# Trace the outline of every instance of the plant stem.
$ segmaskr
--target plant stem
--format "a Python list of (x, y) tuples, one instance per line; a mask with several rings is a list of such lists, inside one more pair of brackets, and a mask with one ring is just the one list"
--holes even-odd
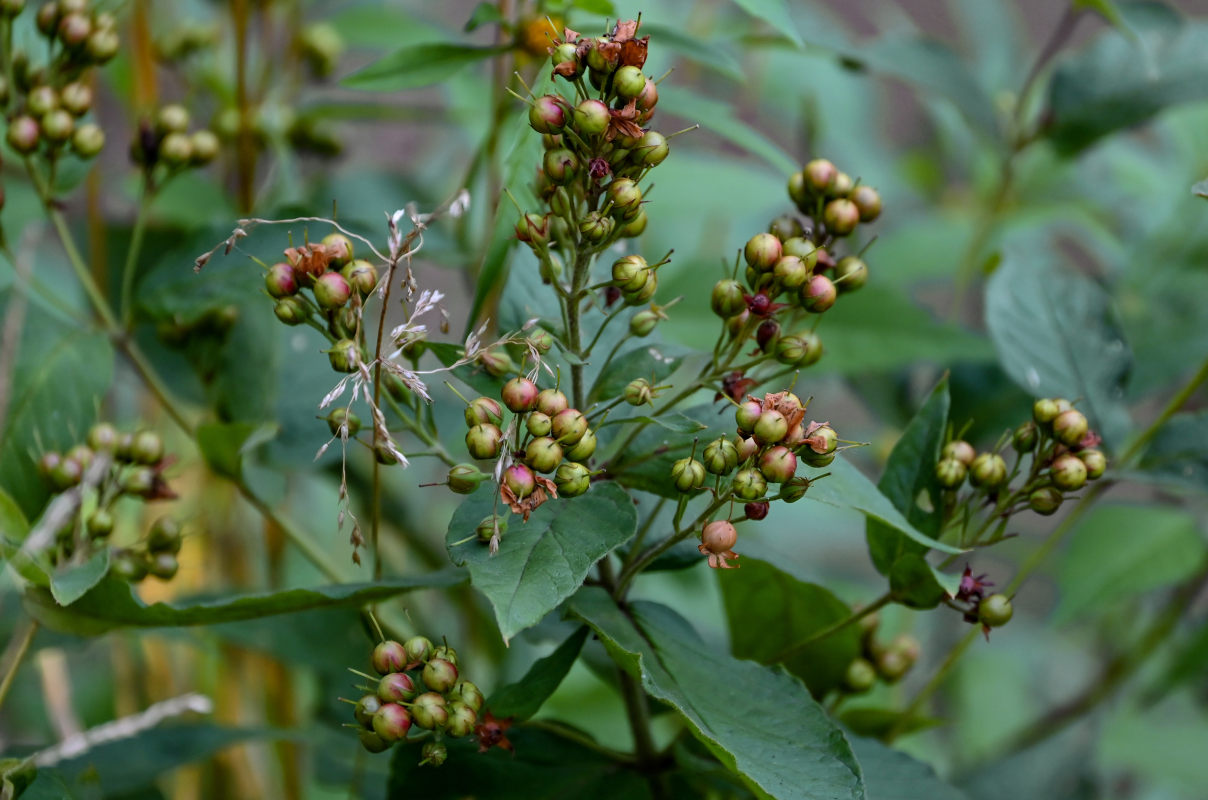
[(676, 544), (694, 533), (696, 529), (718, 509), (731, 499), (728, 492), (716, 498), (689, 526), (675, 532), (659, 543), (649, 548), (624, 569), (613, 592), (614, 597), (620, 599), (624, 597), (628, 586), (637, 575), (659, 556)]
[(523, 723), (523, 727), (546, 731), (605, 756), (609, 759), (620, 763), (634, 765), (638, 762), (634, 755), (617, 751), (601, 745), (589, 736), (569, 727), (553, 721), (541, 720), (528, 720)]
[(2, 707), (7, 694), (11, 687), (20, 666), (39, 628), (39, 623), (35, 620), (29, 620), (25, 630), (20, 636), (13, 639), (6, 650), (12, 652), (11, 656), (0, 681), (0, 707)]
[(122, 275), (121, 284), (120, 307), (122, 328), (126, 331), (130, 330), (133, 317), (133, 288), (138, 259), (141, 252), (150, 205), (154, 198), (154, 194), (149, 171), (145, 170), (141, 184), (139, 201)]
[(788, 646), (770, 660), (774, 662), (781, 662), (797, 650), (815, 642), (826, 638), (884, 607), (892, 600), (892, 595), (889, 591), (870, 603), (848, 616)]

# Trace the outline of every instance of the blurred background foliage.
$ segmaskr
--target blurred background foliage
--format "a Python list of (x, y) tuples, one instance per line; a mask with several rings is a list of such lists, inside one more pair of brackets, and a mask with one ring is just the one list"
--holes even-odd
[[(979, 447), (1027, 417), (1033, 395), (1064, 392), (1093, 403), (1109, 449), (1118, 452), (1208, 355), (1208, 206), (1191, 188), (1208, 174), (1208, 24), (1202, 3), (964, 0), (907, 3), (734, 0), (523, 2), (127, 2), (118, 7), (126, 46), (96, 86), (109, 147), (93, 171), (80, 170), (67, 208), (95, 276), (114, 296), (140, 190), (124, 155), (136, 121), (159, 104), (177, 100), (218, 131), (245, 104), (256, 134), (229, 142), (215, 167), (176, 178), (152, 203), (137, 285), (137, 339), (176, 392), (215, 421), (273, 425), (276, 435), (243, 464), (250, 485), (309, 525), (341, 579), (366, 580), (335, 525), (340, 458), (334, 450), (311, 462), (327, 431), (315, 408), (330, 385), (316, 334), (275, 324), (250, 254), (271, 263), (288, 243), (284, 230), (261, 230), (195, 276), (192, 259), (228, 237), (238, 217), (333, 213), (352, 230), (382, 240), (385, 214), (410, 203), (429, 210), (468, 185), (472, 213), (429, 230), (418, 267), (419, 283), (447, 291), (452, 340), (487, 314), (507, 328), (525, 320), (538, 300), (535, 262), (509, 247), (513, 209), (494, 210), (502, 186), (525, 198), (536, 149), (524, 132), (523, 106), (502, 92), (515, 69), (531, 80), (545, 76), (545, 14), (586, 34), (639, 12), (655, 46), (645, 71), (660, 77), (659, 130), (687, 128), (658, 174), (641, 251), (676, 254), (663, 273), (663, 297), (684, 296), (660, 331), (668, 350), (714, 339), (706, 294), (739, 245), (788, 207), (784, 179), (810, 157), (825, 156), (881, 191), (886, 210), (867, 254), (871, 283), (827, 315), (824, 358), (797, 386), (845, 437), (872, 443), (855, 460), (872, 477), (938, 377), (950, 374), (953, 419)], [(1118, 485), (1018, 595), (1014, 624), (973, 647), (940, 688), (930, 712), (937, 724), (898, 742), (954, 785), (951, 797), (1198, 799), (1208, 783), (1207, 599), (1196, 594), (1159, 642), (1137, 640), (1205, 559), (1208, 424), (1202, 390), (1153, 442), (1134, 479)], [(39, 630), (0, 717), (0, 752), (15, 757), (187, 690), (213, 697), (215, 710), (43, 770), (25, 797), (386, 797), (388, 762), (360, 754), (336, 697), (351, 691), (346, 666), (362, 666), (368, 640), (353, 608), (337, 607), (212, 626), (118, 630), (93, 639)], [(30, 470), (30, 452), (74, 443), (96, 416), (158, 425), (177, 454), (173, 511), (190, 522), (177, 580), (140, 588), (145, 601), (326, 582), (173, 429), (107, 341), (86, 329), (87, 305), (29, 187), (5, 156), (3, 231), (31, 278), (28, 292), (11, 262), (0, 265), (0, 301), (7, 324), (19, 307), (20, 350), (6, 365), (0, 483), (31, 519), (46, 498)], [(759, 580), (760, 560), (857, 603), (881, 593), (855, 511), (808, 503), (778, 507), (743, 539), (748, 563), (727, 593)], [(486, 690), (516, 678), (571, 631), (550, 619), (502, 646), (484, 602), (464, 587), (406, 595), (389, 605), (410, 627), (454, 640)], [(389, 473), (383, 554), (388, 573), (413, 575), (447, 566), (442, 537), (458, 498), (421, 484), (444, 477), (425, 463)], [(538, 716), (569, 721), (612, 748), (630, 747), (630, 733), (597, 643), (593, 643)], [(965, 629), (950, 613), (882, 612), (889, 631), (909, 631), (923, 643), (920, 663), (903, 682), (860, 699), (867, 730), (921, 687)], [(634, 595), (669, 602), (720, 648), (728, 647), (727, 602), (716, 575), (700, 567), (642, 576)], [(976, 558), (975, 568), (1002, 586), (1039, 543), (1047, 522)], [(1106, 701), (1069, 717), (1044, 716), (1124, 666)], [(20, 599), (6, 577), (0, 597), (0, 642), (21, 636)], [(366, 461), (350, 459), (353, 510), (368, 494)], [(1034, 301), (1022, 319), (997, 306), (1011, 292)], [(935, 797), (923, 782), (870, 797)], [(434, 412), (456, 430), (458, 407), (440, 402)], [(671, 736), (671, 720), (656, 720), (656, 734)]]

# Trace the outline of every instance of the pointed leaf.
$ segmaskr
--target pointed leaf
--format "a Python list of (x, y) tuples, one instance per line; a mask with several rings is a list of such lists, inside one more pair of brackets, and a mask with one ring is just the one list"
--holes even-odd
[(81, 564), (74, 564), (65, 568), (57, 569), (51, 574), (50, 591), (55, 601), (62, 606), (68, 606), (77, 601), (104, 578), (109, 568), (109, 548), (103, 546)]
[(450, 569), (421, 576), (387, 579), (373, 583), (334, 584), (310, 589), (294, 589), (271, 593), (258, 593), (146, 605), (135, 595), (130, 584), (113, 576), (101, 581), (67, 609), (60, 608), (47, 590), (33, 589), (26, 592), (23, 602), (27, 611), (44, 625), (58, 631), (80, 635), (95, 635), (119, 627), (167, 627), (205, 625), (239, 621), (324, 607), (357, 606), (379, 601), (414, 590), (457, 586), (464, 581), (464, 572)]
[(1208, 492), (1208, 410), (1175, 415), (1161, 428), (1144, 453), (1140, 466), (1147, 476), (1156, 478), (1164, 482), (1201, 492)]
[(868, 795), (876, 800), (970, 800), (966, 794), (940, 780), (932, 767), (900, 751), (891, 748), (873, 739), (858, 737), (850, 737), (851, 744), (862, 768)]
[(633, 602), (624, 613), (604, 590), (592, 587), (581, 590), (569, 604), (569, 612), (592, 627), (619, 666), (639, 679), (647, 693), (673, 707), (683, 718), (697, 738), (727, 767), (740, 776), (757, 794), (781, 800), (827, 798), (865, 798), (859, 766), (845, 737), (797, 679), (780, 669), (734, 659), (705, 643), (686, 621), (666, 606), (648, 602)]
[(678, 87), (674, 93), (668, 92), (660, 97), (660, 109), (694, 123), (700, 124), (703, 129), (710, 131), (746, 151), (763, 159), (766, 163), (786, 175), (800, 170), (797, 160), (787, 154), (775, 143), (734, 115), (732, 107), (727, 103), (697, 94), (683, 87)]
[(475, 538), (476, 525), (496, 511), (496, 497), (484, 491), (470, 497), (457, 508), (449, 524), (447, 540), (450, 556), (455, 564), (469, 567), (472, 584), (491, 601), (504, 641), (538, 622), (580, 587), (590, 568), (601, 558), (635, 534), (636, 515), (632, 499), (619, 487), (610, 483), (597, 483), (581, 498), (551, 500), (533, 512), (527, 524), (500, 505), (500, 513), (509, 514), (509, 527), (495, 556)]
[(486, 706), (496, 718), (511, 718), (517, 721), (523, 721), (532, 717), (559, 686), (577, 659), (589, 632), (588, 627), (579, 628), (552, 653), (536, 661), (521, 680), (496, 689), (487, 701)]
[(370, 91), (392, 92), (431, 85), (446, 80), (466, 66), (508, 51), (510, 46), (482, 47), (441, 42), (412, 45), (396, 50), (343, 79), (342, 84), (348, 88)]
[(790, 14), (786, 0), (734, 0), (735, 4), (751, 15), (764, 21), (779, 34), (789, 39), (799, 47), (805, 45)]
[(1077, 401), (1095, 430), (1117, 449), (1131, 427), (1123, 390), (1133, 361), (1130, 349), (1119, 328), (1106, 290), (1087, 278), (1051, 265), (1032, 252), (1008, 251), (986, 287), (986, 320), (1005, 372), (1032, 396), (1061, 396)]

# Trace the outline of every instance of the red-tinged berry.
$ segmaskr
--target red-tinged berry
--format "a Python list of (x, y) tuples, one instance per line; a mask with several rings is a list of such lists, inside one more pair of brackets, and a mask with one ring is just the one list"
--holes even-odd
[(1008, 475), (1007, 465), (1000, 455), (993, 453), (984, 453), (977, 456), (969, 466), (969, 479), (973, 486), (990, 490), (994, 490), (1000, 487), (1006, 482)]
[(709, 443), (705, 448), (703, 454), (703, 463), (707, 471), (715, 475), (726, 475), (735, 470), (739, 462), (739, 454), (735, 444), (725, 437), (721, 437)]
[(854, 256), (848, 256), (839, 260), (835, 266), (835, 274), (834, 283), (839, 293), (850, 293), (862, 288), (868, 281), (868, 268), (864, 261)]
[(408, 659), (402, 643), (392, 640), (386, 640), (376, 645), (371, 656), (371, 663), (375, 671), (380, 675), (401, 672), (407, 663)]
[(774, 444), (783, 440), (788, 432), (788, 422), (782, 414), (774, 409), (769, 409), (762, 412), (752, 429), (755, 440), (761, 444)]
[(552, 134), (560, 132), (565, 126), (567, 121), (567, 115), (564, 103), (561, 98), (551, 95), (545, 95), (534, 100), (530, 107), (528, 117), (530, 126), (536, 131), (543, 134)]
[(848, 174), (840, 171), (836, 176), (834, 181), (827, 194), (831, 197), (838, 198), (847, 198), (855, 186), (854, 182)]
[(560, 496), (565, 497), (575, 497), (586, 493), (590, 487), (590, 472), (584, 464), (570, 462), (560, 465), (556, 471), (554, 480)]
[(1100, 451), (1096, 449), (1084, 449), (1077, 453), (1078, 458), (1084, 463), (1087, 471), (1087, 478), (1090, 480), (1096, 480), (1104, 474), (1107, 464), (1107, 460), (1104, 454)]
[(836, 236), (847, 236), (855, 230), (859, 222), (859, 210), (852, 201), (840, 198), (827, 203), (823, 211), (823, 220), (829, 232)]
[(770, 504), (766, 501), (758, 501), (744, 504), (744, 513), (749, 520), (755, 521), (759, 521), (765, 518), (769, 512)]
[(968, 469), (967, 465), (958, 459), (949, 457), (941, 460), (937, 463), (935, 471), (936, 482), (942, 487), (951, 490), (959, 488), (963, 483), (967, 475)]
[(32, 116), (22, 115), (16, 117), (9, 122), (6, 138), (11, 148), (21, 154), (28, 154), (37, 149), (40, 139), (41, 130), (36, 120)]
[(532, 410), (536, 404), (536, 400), (540, 390), (532, 381), (522, 377), (518, 377), (510, 380), (505, 384), (501, 392), (501, 398), (505, 406), (514, 413), (522, 413)]
[(1050, 468), (1050, 477), (1055, 487), (1062, 491), (1075, 491), (1082, 488), (1088, 480), (1088, 471), (1084, 462), (1074, 454), (1064, 453), (1054, 460)]
[(711, 553), (722, 554), (732, 549), (737, 542), (738, 534), (733, 524), (726, 520), (716, 520), (706, 524), (702, 531), (702, 546)]
[(503, 483), (517, 499), (524, 499), (533, 493), (537, 486), (534, 473), (528, 466), (521, 464), (513, 464), (504, 471), (503, 478)]
[(829, 278), (823, 275), (813, 275), (800, 287), (798, 295), (801, 306), (804, 310), (814, 313), (822, 313), (830, 309), (835, 304), (838, 293), (838, 288)]
[(1086, 435), (1089, 429), (1088, 421), (1083, 413), (1071, 408), (1060, 413), (1052, 420), (1052, 430), (1054, 438), (1069, 447), (1076, 447)]
[(374, 733), (387, 743), (392, 743), (400, 741), (406, 737), (413, 721), (412, 716), (403, 706), (396, 703), (387, 703), (382, 705), (374, 715), (372, 723)]
[(878, 676), (877, 671), (873, 664), (864, 658), (856, 658), (848, 664), (843, 677), (844, 688), (848, 691), (854, 693), (860, 693), (868, 691), (874, 686)]
[(1000, 627), (1008, 623), (1013, 615), (1013, 607), (1009, 598), (1002, 594), (993, 594), (982, 600), (978, 605), (978, 620), (990, 628)]
[(491, 398), (480, 396), (468, 404), (464, 413), (466, 424), (471, 427), (482, 424), (500, 425), (502, 420), (502, 408), (499, 402)]
[(434, 648), (432, 642), (427, 637), (419, 636), (415, 636), (408, 639), (403, 645), (407, 655), (407, 664), (408, 668), (415, 666), (428, 660)]
[(771, 483), (781, 484), (789, 480), (794, 476), (797, 466), (797, 459), (793, 452), (786, 447), (778, 445), (767, 449), (759, 458), (759, 469), (762, 475)]
[(326, 272), (315, 280), (313, 290), (316, 301), (321, 308), (329, 310), (340, 308), (346, 304), (351, 297), (352, 289), (347, 280), (338, 272)]
[(948, 443), (941, 449), (941, 458), (951, 458), (956, 460), (967, 466), (971, 465), (977, 456), (976, 449), (969, 443), (962, 440), (955, 440)]
[(378, 277), (377, 270), (370, 262), (363, 259), (355, 259), (344, 266), (340, 273), (351, 288), (357, 291), (362, 297), (371, 293), (377, 285)]
[(859, 213), (860, 222), (870, 222), (879, 217), (882, 209), (882, 202), (879, 193), (870, 186), (861, 185), (854, 188), (849, 194), (849, 198), (857, 208)]
[(588, 430), (588, 422), (585, 416), (577, 409), (567, 408), (552, 416), (551, 431), (555, 439), (560, 443), (566, 445), (573, 445), (579, 442)]
[(764, 413), (761, 402), (751, 399), (740, 404), (736, 410), (735, 417), (739, 431), (750, 434), (754, 431), (756, 425)]
[(704, 465), (692, 458), (683, 458), (673, 463), (671, 470), (672, 481), (678, 491), (682, 493), (692, 492), (701, 487), (706, 479), (706, 471)]
[(770, 271), (782, 256), (782, 243), (777, 237), (770, 233), (760, 233), (752, 237), (746, 244), (744, 248), (744, 257), (747, 265), (760, 272)]
[(597, 447), (598, 443), (597, 437), (593, 431), (588, 429), (576, 444), (569, 449), (565, 451), (565, 458), (570, 461), (583, 463), (588, 460), (594, 453)]
[(538, 395), (536, 405), (536, 410), (552, 418), (562, 411), (567, 409), (569, 404), (566, 395), (557, 389), (548, 388), (541, 391)]
[(419, 690), (414, 681), (407, 673), (400, 671), (387, 673), (379, 680), (377, 688), (377, 696), (384, 703), (396, 703), (409, 702), (418, 695)]
[(423, 668), (422, 677), (424, 684), (429, 690), (443, 694), (448, 691), (457, 683), (459, 676), (457, 667), (452, 663), (442, 658), (432, 657)]
[(446, 724), (448, 717), (447, 704), (445, 699), (441, 694), (430, 691), (422, 694), (415, 698), (411, 710), (413, 720), (415, 724), (424, 729), (431, 730), (442, 727)]
[(821, 195), (830, 191), (838, 176), (839, 172), (833, 163), (825, 159), (814, 159), (807, 163), (803, 169), (803, 174), (805, 186), (810, 193), (816, 195)]
[(465, 439), (467, 450), (473, 458), (486, 460), (498, 457), (503, 437), (502, 431), (496, 425), (489, 423), (474, 425), (467, 433)]
[(286, 263), (276, 263), (266, 273), (265, 282), (266, 290), (270, 296), (278, 299), (295, 295), (300, 288), (293, 267)]
[(1046, 516), (1054, 514), (1060, 507), (1063, 501), (1063, 496), (1060, 491), (1052, 487), (1041, 487), (1030, 493), (1028, 499), (1029, 507), (1037, 513)]
[(735, 496), (744, 501), (753, 501), (761, 499), (767, 492), (767, 481), (757, 469), (748, 468), (737, 471), (732, 480), (732, 489)]

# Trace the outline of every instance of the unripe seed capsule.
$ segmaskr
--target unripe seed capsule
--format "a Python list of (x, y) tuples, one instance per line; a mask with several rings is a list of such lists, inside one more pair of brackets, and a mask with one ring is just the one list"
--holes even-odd
[(642, 73), (640, 68), (635, 66), (624, 66), (617, 70), (613, 77), (613, 89), (620, 98), (627, 100), (641, 95), (647, 84), (647, 79)]
[(941, 457), (954, 459), (967, 466), (973, 462), (977, 455), (976, 451), (971, 444), (962, 440), (955, 440), (946, 444), (941, 451)]
[(1008, 623), (1013, 615), (1013, 607), (1011, 602), (1004, 594), (993, 594), (983, 599), (978, 606), (978, 616), (980, 621), (988, 627), (1000, 627)]
[[(394, 703), (407, 702), (418, 696), (419, 690), (414, 681), (407, 673), (399, 671), (391, 671), (383, 675), (377, 686), (377, 696), (384, 703)], [(375, 650), (375, 669), (377, 664)]]
[(1084, 449), (1077, 453), (1078, 458), (1083, 462), (1087, 470), (1087, 476), (1089, 480), (1095, 480), (1099, 478), (1104, 474), (1107, 464), (1107, 459), (1101, 451), (1094, 449)]
[(441, 658), (430, 658), (423, 670), (422, 676), (424, 684), (428, 689), (442, 694), (450, 689), (458, 682), (458, 669), (453, 663)]
[(753, 435), (757, 442), (764, 444), (774, 444), (784, 439), (788, 432), (788, 423), (784, 416), (773, 408), (762, 412), (752, 430)]
[(864, 658), (855, 658), (846, 668), (843, 679), (844, 687), (852, 693), (861, 693), (867, 691), (873, 687), (877, 678), (877, 671), (873, 664)]
[(1015, 429), (1012, 435), (1012, 446), (1019, 453), (1030, 452), (1036, 448), (1039, 436), (1038, 429), (1036, 423), (1032, 421), (1027, 421)]
[(502, 420), (502, 408), (499, 402), (491, 398), (480, 396), (469, 403), (464, 413), (466, 424), (471, 427), (480, 424), (490, 424), (498, 426)]
[(276, 263), (266, 273), (265, 282), (266, 290), (270, 296), (279, 299), (297, 294), (299, 287), (293, 267), (286, 263)]
[(400, 741), (405, 738), (412, 724), (412, 715), (402, 706), (395, 703), (386, 703), (380, 707), (373, 717), (373, 732), (385, 742), (390, 743)]
[(525, 450), (525, 463), (537, 472), (546, 473), (553, 472), (561, 462), (563, 457), (563, 449), (556, 441), (546, 435), (534, 439), (529, 442)]
[(574, 445), (582, 438), (588, 429), (588, 422), (585, 416), (576, 409), (568, 408), (559, 412), (552, 417), (552, 435), (562, 444)]
[(997, 488), (1007, 481), (1007, 467), (1004, 460), (998, 454), (984, 453), (975, 458), (970, 466), (969, 473), (970, 482), (976, 487), (992, 490)]
[(1088, 478), (1088, 470), (1081, 459), (1071, 453), (1064, 453), (1056, 458), (1051, 465), (1050, 473), (1054, 486), (1063, 491), (1076, 491), (1084, 486)]
[(797, 466), (797, 457), (786, 447), (777, 445), (764, 452), (759, 461), (759, 468), (761, 473), (769, 482), (778, 484), (786, 482), (793, 477)]
[(559, 133), (566, 125), (566, 111), (560, 98), (552, 95), (546, 95), (536, 99), (530, 107), (528, 117), (530, 125), (535, 131), (545, 134)]
[(1029, 507), (1035, 512), (1044, 516), (1052, 515), (1059, 509), (1063, 501), (1063, 496), (1060, 491), (1052, 487), (1042, 487), (1031, 492), (1028, 499)]
[(765, 495), (767, 488), (767, 481), (758, 470), (747, 468), (736, 472), (732, 482), (732, 486), (735, 496), (744, 501), (751, 501), (760, 499)]
[(548, 388), (540, 392), (537, 397), (536, 410), (552, 418), (562, 411), (568, 408), (568, 399), (564, 393), (556, 389)]
[(859, 213), (860, 222), (870, 222), (879, 217), (882, 209), (882, 202), (879, 193), (870, 186), (861, 185), (854, 188), (850, 193), (849, 198), (857, 208)]
[(744, 257), (747, 265), (759, 271), (770, 271), (782, 256), (782, 245), (780, 240), (770, 233), (760, 233), (752, 237), (747, 243), (744, 249)]
[(534, 474), (530, 468), (522, 464), (513, 464), (503, 473), (503, 484), (519, 499), (524, 499), (533, 493), (537, 486)]
[(706, 524), (702, 530), (702, 544), (710, 553), (721, 554), (731, 550), (737, 541), (738, 534), (733, 524), (726, 520), (715, 520)]
[(556, 471), (554, 480), (561, 497), (575, 497), (584, 494), (590, 487), (590, 471), (584, 465), (577, 463), (563, 463)]
[(598, 441), (594, 432), (589, 429), (584, 434), (580, 440), (565, 452), (565, 458), (573, 462), (583, 462), (590, 458), (594, 453), (597, 447)]
[(503, 436), (498, 426), (489, 423), (474, 425), (467, 433), (465, 439), (467, 450), (472, 457), (478, 459), (495, 459), (498, 455)]
[(855, 291), (861, 288), (868, 282), (868, 269), (866, 264), (863, 260), (853, 256), (846, 256), (835, 265), (835, 275), (834, 284), (839, 293), (847, 293)]
[(522, 413), (531, 410), (535, 407), (539, 389), (532, 381), (522, 377), (518, 377), (510, 380), (505, 384), (501, 392), (501, 398), (505, 406), (514, 413)]
[(674, 485), (678, 491), (685, 493), (699, 489), (704, 483), (706, 476), (704, 465), (692, 458), (678, 459), (672, 466), (671, 474)]
[(575, 108), (573, 114), (575, 129), (580, 135), (587, 136), (603, 134), (611, 121), (611, 115), (608, 106), (599, 100), (588, 99), (579, 103)]
[(408, 660), (402, 643), (392, 640), (386, 640), (376, 645), (371, 656), (371, 663), (375, 671), (380, 675), (384, 675), (403, 671)]
[(949, 457), (938, 461), (935, 471), (936, 479), (940, 486), (950, 490), (959, 488), (963, 483), (966, 477), (968, 468), (964, 462), (955, 458)]
[(426, 661), (431, 655), (433, 648), (433, 644), (427, 637), (419, 636), (415, 636), (408, 639), (403, 645), (407, 655), (407, 662), (408, 666), (413, 666)]
[(717, 475), (726, 475), (733, 471), (739, 462), (739, 456), (737, 448), (728, 438), (721, 437), (707, 445), (703, 454), (703, 462), (706, 469), (711, 473)]
[(1052, 422), (1052, 429), (1054, 437), (1063, 444), (1072, 447), (1076, 446), (1086, 435), (1089, 429), (1086, 417), (1080, 412), (1074, 409), (1069, 409), (1060, 413)]

